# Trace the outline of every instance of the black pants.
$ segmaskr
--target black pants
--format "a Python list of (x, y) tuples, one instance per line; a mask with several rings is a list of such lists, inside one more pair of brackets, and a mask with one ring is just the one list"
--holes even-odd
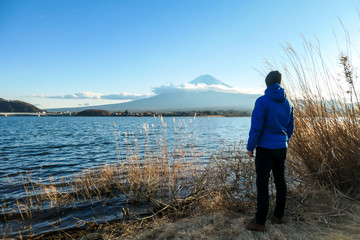
[(256, 170), (257, 201), (256, 222), (260, 224), (265, 224), (269, 208), (269, 189), (268, 191), (270, 173), (272, 169), (275, 184), (276, 188), (276, 204), (274, 212), (274, 215), (279, 218), (282, 218), (284, 214), (285, 204), (286, 200), (287, 188), (284, 176), (284, 167), (286, 158), (287, 148), (279, 149), (269, 149), (265, 148), (257, 147), (255, 160)]

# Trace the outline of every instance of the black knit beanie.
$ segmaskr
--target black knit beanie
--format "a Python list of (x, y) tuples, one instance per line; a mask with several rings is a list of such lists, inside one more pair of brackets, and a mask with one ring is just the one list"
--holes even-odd
[(282, 77), (280, 72), (278, 71), (272, 71), (266, 76), (265, 81), (268, 88), (271, 85), (276, 83), (281, 84), (281, 81)]

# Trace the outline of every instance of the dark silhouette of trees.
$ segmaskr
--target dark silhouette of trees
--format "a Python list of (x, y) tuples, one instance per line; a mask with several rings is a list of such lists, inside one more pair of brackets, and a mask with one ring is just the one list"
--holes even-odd
[(31, 104), (21, 101), (16, 100), (10, 101), (12, 100), (7, 100), (0, 98), (0, 112), (42, 112), (44, 111), (40, 109)]
[(73, 115), (82, 116), (109, 116), (110, 114), (109, 112), (105, 110), (89, 109), (87, 110), (83, 110), (85, 111), (78, 112), (75, 114)]

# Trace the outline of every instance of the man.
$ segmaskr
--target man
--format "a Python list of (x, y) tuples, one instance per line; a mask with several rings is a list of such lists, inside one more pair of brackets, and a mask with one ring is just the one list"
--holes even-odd
[(284, 169), (288, 143), (293, 133), (294, 125), (293, 109), (286, 97), (284, 89), (280, 86), (281, 82), (281, 74), (277, 71), (271, 71), (267, 76), (265, 80), (267, 87), (265, 94), (256, 100), (251, 120), (251, 127), (247, 147), (249, 157), (254, 157), (254, 150), (256, 147), (256, 155), (255, 159), (256, 173), (257, 199), (257, 207), (256, 216), (254, 220), (245, 227), (253, 231), (266, 231), (265, 224), (269, 207), (269, 193), (268, 189), (270, 173), (272, 171), (276, 188), (276, 204), (273, 216), (269, 217), (276, 223), (282, 223), (282, 218), (284, 214), (287, 190), (284, 174)]

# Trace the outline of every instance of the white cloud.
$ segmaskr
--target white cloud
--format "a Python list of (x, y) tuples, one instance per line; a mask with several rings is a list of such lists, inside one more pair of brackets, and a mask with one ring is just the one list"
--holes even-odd
[(82, 103), (84, 104), (80, 103), (82, 104), (78, 104), (78, 106), (89, 106), (91, 104), (89, 103)]
[(243, 89), (235, 87), (230, 87), (222, 85), (209, 85), (202, 83), (196, 84), (186, 83), (179, 86), (176, 86), (172, 84), (167, 86), (162, 86), (153, 88), (153, 92), (156, 94), (167, 94), (177, 92), (195, 92), (212, 91), (219, 92), (232, 93), (236, 93), (257, 94), (262, 94), (264, 91), (264, 89)]
[(106, 94), (91, 92), (81, 92), (83, 93), (78, 93), (63, 95), (39, 95), (33, 94), (32, 97), (42, 98), (57, 99), (97, 99), (116, 100), (133, 100), (150, 97), (151, 95), (152, 94), (147, 94), (125, 93)]
[(263, 94), (264, 89), (243, 89), (235, 87), (231, 87), (227, 85), (217, 84), (212, 84), (199, 83), (195, 84), (191, 83), (187, 83), (177, 86), (172, 84), (165, 86), (165, 85), (158, 87), (153, 88), (152, 91), (153, 93), (148, 94), (126, 93), (128, 92), (120, 93), (106, 94), (91, 92), (85, 92), (63, 95), (39, 95), (33, 94), (32, 97), (40, 98), (53, 99), (81, 100), (95, 100), (93, 101), (102, 100), (122, 100), (128, 101), (146, 98), (150, 97), (154, 95), (165, 94), (169, 94), (179, 92), (202, 92), (209, 91), (229, 93), (257, 94)]
[(125, 93), (111, 94), (104, 95), (100, 98), (102, 99), (117, 100), (124, 100), (129, 99), (134, 100), (144, 98), (150, 97), (153, 94), (143, 94), (129, 93), (123, 92)]

